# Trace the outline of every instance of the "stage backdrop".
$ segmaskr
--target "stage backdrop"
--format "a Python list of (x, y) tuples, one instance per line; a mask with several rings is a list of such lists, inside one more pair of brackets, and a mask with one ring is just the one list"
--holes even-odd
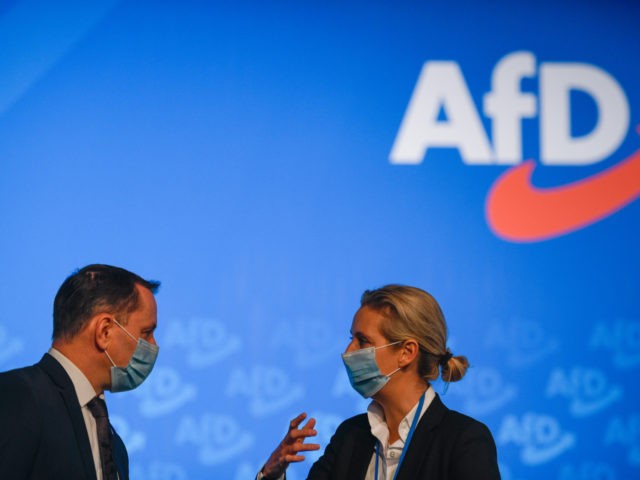
[[(158, 295), (160, 360), (149, 380), (135, 392), (107, 395), (113, 422), (129, 447), (132, 479), (166, 480), (251, 479), (284, 434), (289, 420), (303, 410), (318, 419), (318, 441), (324, 446), (340, 421), (367, 408), (348, 383), (340, 357), (349, 340), (350, 323), (363, 290), (394, 282), (420, 286), (439, 298), (449, 324), (451, 350), (468, 356), (473, 366), (462, 383), (435, 386), (447, 405), (486, 422), (495, 436), (503, 479), (603, 480), (640, 478), (640, 323), (638, 225), (640, 219), (639, 4), (631, 1), (551, 2), (368, 2), (48, 1), (20, 0), (0, 3), (0, 370), (36, 363), (50, 345), (52, 300), (59, 285), (74, 269), (93, 262), (114, 264), (164, 282)], [(315, 454), (289, 470), (289, 480), (304, 479)]]

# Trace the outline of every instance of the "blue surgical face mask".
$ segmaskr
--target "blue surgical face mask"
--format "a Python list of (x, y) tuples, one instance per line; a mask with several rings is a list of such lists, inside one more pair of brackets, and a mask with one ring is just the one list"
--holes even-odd
[(152, 370), (156, 360), (159, 350), (158, 346), (150, 343), (141, 338), (137, 339), (118, 322), (114, 318), (114, 323), (120, 327), (135, 343), (137, 341), (136, 348), (127, 366), (125, 367), (117, 367), (105, 349), (105, 353), (113, 365), (111, 368), (111, 385), (110, 392), (116, 392), (129, 391), (139, 386), (148, 376)]
[(375, 359), (375, 350), (397, 344), (403, 342), (399, 341), (378, 347), (370, 347), (342, 354), (342, 358), (345, 365), (350, 382), (353, 388), (361, 395), (365, 398), (369, 398), (382, 389), (392, 375), (397, 372), (399, 368), (386, 375), (381, 373)]

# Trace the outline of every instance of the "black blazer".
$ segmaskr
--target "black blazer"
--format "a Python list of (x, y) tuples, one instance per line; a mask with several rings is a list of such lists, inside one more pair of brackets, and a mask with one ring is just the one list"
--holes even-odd
[[(500, 475), (498, 469), (496, 448), (491, 433), (485, 425), (469, 417), (448, 409), (437, 394), (419, 422), (398, 473), (396, 480), (500, 480)], [(322, 456), (312, 467), (307, 478), (311, 480), (360, 480), (364, 479), (374, 451), (376, 439), (371, 433), (367, 415), (361, 414), (345, 421), (338, 428)]]
[[(0, 478), (4, 480), (42, 479), (55, 480), (96, 480), (96, 474), (89, 439), (83, 417), (73, 384), (63, 367), (51, 356), (46, 353), (38, 364), (32, 366), (0, 373)], [(128, 459), (125, 446), (114, 430), (113, 446), (121, 480), (128, 480)]]

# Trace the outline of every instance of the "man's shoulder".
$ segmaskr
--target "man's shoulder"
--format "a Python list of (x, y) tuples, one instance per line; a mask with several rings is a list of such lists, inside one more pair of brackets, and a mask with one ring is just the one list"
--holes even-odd
[(0, 373), (0, 390), (6, 393), (6, 396), (10, 396), (15, 398), (27, 395), (33, 395), (45, 385), (49, 383), (47, 373), (42, 366), (44, 359), (33, 365), (18, 368)]
[(22, 418), (21, 412), (33, 411), (39, 403), (41, 397), (40, 386), (45, 380), (45, 373), (34, 364), (33, 366), (23, 367), (0, 373), (0, 389), (3, 393), (0, 396), (0, 411), (4, 418), (9, 415), (13, 418)]
[(21, 367), (6, 371), (0, 373), (0, 385), (12, 386), (19, 387), (20, 385), (27, 384), (34, 379), (42, 375), (42, 371), (37, 364), (34, 365)]

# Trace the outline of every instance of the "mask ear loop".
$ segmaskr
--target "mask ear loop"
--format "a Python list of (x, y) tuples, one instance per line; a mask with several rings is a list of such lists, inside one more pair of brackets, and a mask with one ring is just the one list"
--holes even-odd
[[(118, 326), (135, 342), (139, 341), (126, 329), (114, 318), (111, 320)], [(117, 366), (108, 353), (106, 348), (104, 352), (114, 367), (118, 367)]]
[[(403, 343), (406, 341), (404, 340), (400, 340), (386, 345), (381, 347), (375, 347), (378, 348), (382, 348), (398, 344), (399, 343)], [(388, 374), (386, 376), (389, 378), (394, 374), (399, 371), (405, 367), (399, 367), (395, 369), (395, 370)]]
[(139, 341), (125, 328), (114, 318), (113, 319), (114, 323), (120, 327), (134, 342), (135, 342)]
[[(393, 342), (388, 344), (377, 347), (372, 347), (374, 350), (374, 352), (379, 349), (380, 349), (395, 345), (399, 343), (403, 343), (405, 341), (401, 340), (399, 341)], [(397, 369), (385, 375), (388, 379), (389, 378), (394, 374), (400, 370), (401, 370), (401, 367), (398, 367)]]
[(401, 367), (398, 368), (386, 375), (387, 378), (389, 378), (394, 374), (400, 370), (401, 370)]
[(402, 341), (398, 341), (394, 342), (384, 345), (376, 347), (372, 347), (375, 349), (373, 350), (376, 350), (388, 347), (394, 345), (398, 344), (399, 343), (403, 343), (404, 341), (400, 340)]
[(117, 366), (112, 359), (108, 353), (106, 349), (105, 350), (104, 352), (114, 367), (118, 367)]

